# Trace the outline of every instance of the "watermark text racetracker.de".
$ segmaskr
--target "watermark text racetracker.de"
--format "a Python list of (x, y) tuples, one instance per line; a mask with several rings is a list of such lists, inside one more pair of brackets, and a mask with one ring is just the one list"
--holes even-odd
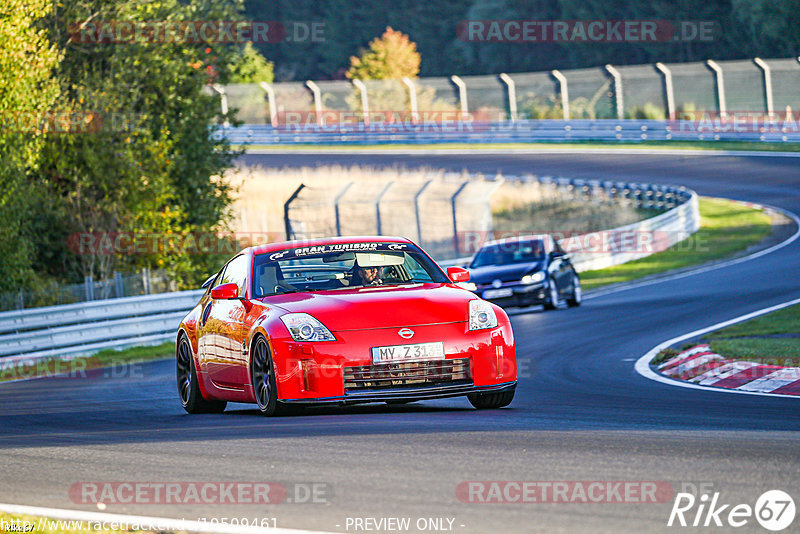
[(68, 492), (71, 501), (77, 504), (102, 504), (106, 506), (118, 504), (159, 505), (211, 504), (221, 505), (312, 504), (327, 504), (332, 495), (331, 485), (323, 482), (295, 483), (243, 481), (162, 482), (158, 481), (117, 481), (115, 482), (77, 482), (70, 487)]
[(674, 494), (672, 484), (664, 481), (596, 481), (466, 481), (459, 483), (456, 489), (456, 496), (461, 502), (480, 504), (554, 504), (599, 503), (652, 504), (669, 502)]
[(72, 42), (83, 44), (113, 44), (178, 43), (198, 44), (254, 42), (258, 43), (309, 42), (319, 43), (325, 41), (325, 23), (321, 21), (234, 21), (212, 20), (183, 21), (157, 20), (116, 20), (94, 21), (93, 20), (71, 23), (67, 28)]
[(648, 20), (522, 20), (493, 19), (495, 20), (464, 20), (459, 23), (456, 31), (458, 39), (466, 42), (523, 43), (635, 43), (688, 42), (712, 42), (718, 33), (718, 22), (707, 20), (690, 21)]

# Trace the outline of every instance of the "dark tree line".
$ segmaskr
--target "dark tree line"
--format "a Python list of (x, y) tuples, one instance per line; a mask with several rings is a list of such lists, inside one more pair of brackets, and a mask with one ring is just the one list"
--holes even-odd
[[(372, 0), (320, 0), (305, 2), (293, 0), (246, 0), (246, 12), (249, 19), (287, 23), (316, 21), (324, 23), (324, 41), (262, 43), (258, 45), (264, 55), (275, 63), (277, 80), (342, 78), (350, 56), (355, 55), (388, 26), (407, 34), (417, 45), (422, 58), (420, 76), (440, 76), (452, 74), (479, 74), (591, 67), (610, 63), (619, 65), (655, 62), (675, 62), (761, 57), (791, 57), (800, 54), (800, 0), (428, 0)], [(462, 20), (649, 20), (683, 22), (714, 21), (713, 39), (649, 43), (472, 43), (457, 39), (457, 27)]]

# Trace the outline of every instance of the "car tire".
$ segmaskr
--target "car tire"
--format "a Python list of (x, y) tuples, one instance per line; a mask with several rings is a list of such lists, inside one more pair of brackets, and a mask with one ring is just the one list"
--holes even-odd
[(270, 350), (265, 338), (259, 335), (253, 343), (251, 365), (251, 381), (257, 406), (259, 410), (263, 415), (268, 416), (276, 415), (279, 411), (280, 405), (277, 400), (277, 390), (275, 373)]
[(545, 310), (553, 310), (557, 309), (560, 301), (558, 293), (557, 287), (553, 278), (549, 278), (548, 293), (545, 301), (543, 305)]
[(176, 348), (176, 372), (178, 391), (182, 406), (186, 412), (191, 414), (206, 413), (221, 413), (226, 409), (227, 401), (208, 400), (203, 397), (199, 387), (191, 346), (186, 335), (181, 335)]
[(511, 403), (515, 394), (515, 390), (492, 393), (477, 393), (468, 395), (468, 399), (474, 408), (481, 410), (484, 409), (497, 409), (505, 407)]
[(582, 291), (581, 287), (580, 280), (577, 275), (573, 273), (572, 293), (571, 297), (566, 300), (568, 307), (577, 307), (581, 305), (582, 301)]

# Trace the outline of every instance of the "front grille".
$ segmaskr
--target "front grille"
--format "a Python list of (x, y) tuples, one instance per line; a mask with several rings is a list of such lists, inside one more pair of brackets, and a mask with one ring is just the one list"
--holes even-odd
[(440, 385), (472, 385), (469, 358), (456, 359), (395, 363), (350, 367), (344, 368), (344, 382), (345, 394), (368, 390), (384, 390), (394, 388), (403, 388), (424, 387)]

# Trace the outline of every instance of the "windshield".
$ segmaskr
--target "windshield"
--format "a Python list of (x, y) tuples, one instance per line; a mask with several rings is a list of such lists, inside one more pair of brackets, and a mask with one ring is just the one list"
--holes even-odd
[(506, 265), (510, 264), (538, 262), (544, 260), (544, 246), (541, 240), (536, 240), (532, 241), (499, 243), (486, 246), (477, 253), (470, 266), (472, 268), (493, 265)]
[(438, 266), (413, 245), (393, 243), (346, 243), (296, 248), (257, 255), (254, 259), (253, 294), (257, 298), (270, 295), (303, 291), (332, 291), (350, 288), (436, 282), (447, 283), (448, 279)]

